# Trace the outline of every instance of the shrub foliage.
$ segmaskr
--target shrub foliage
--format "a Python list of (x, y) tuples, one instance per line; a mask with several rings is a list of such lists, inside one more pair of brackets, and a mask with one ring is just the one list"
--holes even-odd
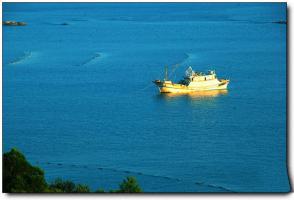
[(3, 158), (3, 192), (9, 193), (14, 192), (32, 192), (30, 193), (47, 192), (47, 184), (44, 177), (44, 172), (40, 168), (32, 166), (26, 159), (24, 155), (16, 149), (12, 149), (9, 153), (4, 153)]
[[(56, 179), (52, 184), (48, 184), (45, 179), (43, 170), (38, 167), (32, 165), (27, 161), (25, 157), (21, 152), (14, 148), (11, 151), (3, 154), (3, 192), (8, 193), (72, 193), (87, 193), (91, 192), (89, 187), (86, 185), (80, 184), (76, 184), (73, 182), (68, 180)], [(123, 193), (137, 193), (142, 191), (135, 177), (127, 177), (120, 185), (118, 190), (111, 190), (108, 192)], [(98, 189), (95, 193), (103, 193), (106, 192), (102, 189)]]

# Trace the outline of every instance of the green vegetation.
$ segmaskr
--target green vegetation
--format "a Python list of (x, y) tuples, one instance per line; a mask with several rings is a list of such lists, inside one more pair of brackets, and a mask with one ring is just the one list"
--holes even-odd
[(32, 166), (26, 159), (22, 153), (15, 149), (12, 149), (11, 151), (3, 155), (3, 192), (9, 193), (14, 192), (29, 192), (33, 193), (42, 192), (46, 192), (48, 187), (44, 177), (44, 172), (40, 168)]
[(71, 181), (65, 180), (67, 181), (63, 181), (62, 179), (56, 179), (53, 183), (49, 185), (49, 191), (51, 192), (68, 193), (89, 193), (90, 191), (89, 187), (87, 185), (77, 184), (77, 185)]
[(133, 177), (127, 177), (127, 179), (123, 181), (120, 185), (120, 189), (116, 192), (125, 193), (138, 193), (142, 192), (142, 191), (135, 178)]
[[(3, 158), (3, 192), (8, 193), (87, 193), (91, 192), (89, 187), (86, 185), (80, 184), (76, 184), (73, 182), (68, 180), (56, 179), (52, 184), (48, 184), (45, 179), (43, 170), (30, 164), (22, 153), (16, 149), (12, 148), (10, 152), (4, 153)], [(111, 190), (108, 192), (115, 193), (137, 193), (142, 192), (142, 190), (134, 177), (127, 177), (120, 185), (118, 190)], [(99, 193), (105, 193), (104, 189), (99, 189), (94, 192)]]

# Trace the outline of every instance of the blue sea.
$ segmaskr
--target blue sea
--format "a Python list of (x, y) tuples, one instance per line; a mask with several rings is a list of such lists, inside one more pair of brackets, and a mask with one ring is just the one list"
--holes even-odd
[[(128, 176), (135, 176), (144, 192), (288, 192), (290, 188), (287, 172), (286, 95), (286, 49), (286, 3), (3, 3), (3, 20), (25, 21), (27, 26), (3, 26), (3, 139), (4, 151), (9, 151), (13, 146), (23, 152), (31, 163), (44, 169), (47, 181), (51, 182), (58, 177), (89, 185), (93, 191), (99, 188), (107, 190), (118, 188), (121, 181)], [(216, 70), (218, 77), (231, 79), (227, 91), (193, 95), (160, 95), (152, 80), (164, 78), (164, 65), (169, 67), (169, 78), (174, 81), (181, 80), (188, 65), (197, 71)]]

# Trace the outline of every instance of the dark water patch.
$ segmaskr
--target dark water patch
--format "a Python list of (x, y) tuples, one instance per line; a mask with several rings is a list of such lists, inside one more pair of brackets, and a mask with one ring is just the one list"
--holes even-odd
[(287, 24), (287, 21), (274, 21), (271, 23), (278, 24)]
[(41, 24), (44, 24), (56, 26), (66, 26), (71, 25), (67, 22), (57, 23), (47, 22), (45, 22)]
[(287, 21), (280, 20), (274, 21), (262, 21), (248, 20), (232, 19), (228, 19), (230, 20), (225, 20), (225, 22), (239, 22), (244, 23), (259, 24), (271, 24), (269, 23), (278, 24), (287, 24)]
[(86, 19), (77, 19), (73, 18), (75, 19), (71, 19), (71, 21), (79, 21), (77, 22), (82, 21), (80, 22), (90, 21)]
[(69, 23), (65, 23), (67, 22), (59, 24), (65, 26), (68, 25), (69, 25)]
[(95, 55), (81, 63), (74, 66), (84, 66), (89, 64), (93, 62), (102, 56), (101, 55), (100, 53), (95, 53)]
[(178, 178), (174, 179), (178, 182), (182, 181)]

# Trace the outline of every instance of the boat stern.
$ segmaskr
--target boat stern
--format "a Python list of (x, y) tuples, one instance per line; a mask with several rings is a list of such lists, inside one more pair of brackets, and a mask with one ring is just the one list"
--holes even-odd
[(156, 81), (153, 81), (158, 88), (161, 94), (162, 93), (185, 93), (189, 91), (187, 88), (187, 86), (180, 84), (173, 83), (172, 81), (166, 80), (168, 81), (164, 80), (165, 81), (158, 80), (154, 80)]

